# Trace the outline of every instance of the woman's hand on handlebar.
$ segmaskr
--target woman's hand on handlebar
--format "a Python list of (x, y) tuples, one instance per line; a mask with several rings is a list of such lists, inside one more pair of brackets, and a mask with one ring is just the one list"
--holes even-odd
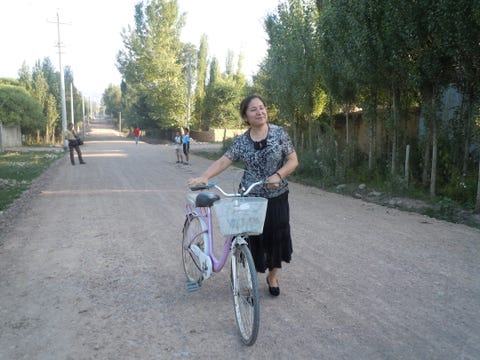
[(187, 182), (187, 183), (189, 186), (198, 185), (202, 185), (207, 184), (209, 179), (204, 177), (199, 177), (195, 178), (190, 178)]
[(266, 179), (266, 186), (268, 189), (272, 189), (277, 188), (279, 187), (282, 180), (278, 174), (276, 173)]

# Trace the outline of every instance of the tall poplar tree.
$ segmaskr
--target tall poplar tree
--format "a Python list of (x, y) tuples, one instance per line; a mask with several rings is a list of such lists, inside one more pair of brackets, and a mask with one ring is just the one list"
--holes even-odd
[(205, 89), (207, 80), (208, 60), (208, 38), (206, 34), (203, 34), (200, 40), (200, 45), (198, 50), (197, 59), (197, 78), (194, 99), (195, 108), (194, 109), (194, 122), (199, 129), (205, 129), (205, 108), (204, 104), (205, 98)]
[(300, 135), (298, 131), (302, 131), (306, 134), (309, 148), (313, 148), (313, 138), (315, 134), (313, 130), (313, 121), (323, 110), (325, 103), (325, 98), (322, 93), (318, 62), (318, 42), (315, 35), (317, 22), (318, 12), (312, 1), (292, 0), (281, 4), (277, 7), (277, 13), (268, 15), (265, 21), (265, 26), (268, 37), (269, 46), (267, 56), (262, 65), (262, 72), (269, 74), (260, 78), (270, 101), (278, 107), (280, 117), (293, 128), (295, 142), (298, 143)]
[(167, 128), (176, 127), (184, 123), (186, 114), (187, 79), (184, 71), (185, 65), (181, 61), (182, 57), (183, 45), (180, 41), (180, 31), (184, 24), (184, 15), (179, 15), (178, 1), (154, 0), (140, 2), (135, 7), (135, 27), (123, 31), (123, 40), (125, 49), (120, 52), (117, 57), (117, 66), (123, 78), (125, 91), (124, 96), (128, 97), (129, 115), (137, 118), (142, 126), (147, 127)]

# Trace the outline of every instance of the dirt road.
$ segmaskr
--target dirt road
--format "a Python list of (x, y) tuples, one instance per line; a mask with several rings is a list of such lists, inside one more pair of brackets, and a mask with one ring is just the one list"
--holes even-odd
[[(228, 282), (228, 268), (206, 281), (198, 292), (188, 294), (184, 289), (184, 277), (180, 255), (180, 242), (186, 179), (201, 172), (211, 161), (193, 155), (190, 166), (176, 164), (173, 146), (140, 144), (121, 138), (101, 124), (96, 124), (83, 149), (86, 165), (71, 166), (67, 156), (56, 163), (37, 181), (28, 199), (2, 217), (11, 216), (8, 226), (2, 225), (0, 237), (0, 359), (369, 359), (480, 359), (480, 231), (367, 203), (291, 183), (291, 204), (294, 251), (292, 263), (284, 267), (280, 279), (281, 294), (277, 299), (269, 296), (263, 274), (259, 276), (261, 299), (261, 326), (257, 343), (251, 347), (241, 345), (236, 330)], [(228, 171), (217, 180), (226, 183), (232, 176)]]

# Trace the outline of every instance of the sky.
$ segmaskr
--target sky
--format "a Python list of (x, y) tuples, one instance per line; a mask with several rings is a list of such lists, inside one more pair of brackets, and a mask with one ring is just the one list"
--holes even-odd
[[(57, 71), (59, 69), (58, 32), (62, 46), (61, 60), (63, 66), (70, 66), (73, 72), (76, 88), (93, 101), (99, 101), (103, 92), (111, 84), (120, 85), (121, 77), (116, 67), (116, 56), (123, 47), (120, 31), (133, 23), (134, 7), (140, 0), (122, 0), (114, 2), (103, 0), (18, 0), (14, 1), (2, 1), (0, 5), (0, 77), (18, 78), (18, 72), (24, 62), (32, 69), (36, 61), (49, 57)], [(243, 72), (249, 77), (257, 72), (258, 65), (266, 55), (267, 45), (263, 22), (266, 15), (274, 12), (281, 0), (177, 0), (181, 11), (186, 13), (186, 23), (181, 36), (181, 41), (193, 43), (198, 49), (201, 36), (206, 33), (208, 40), (210, 57), (216, 56), (222, 68), (230, 49), (237, 56), (242, 52), (244, 56)], [(60, 23), (57, 27), (57, 13)]]

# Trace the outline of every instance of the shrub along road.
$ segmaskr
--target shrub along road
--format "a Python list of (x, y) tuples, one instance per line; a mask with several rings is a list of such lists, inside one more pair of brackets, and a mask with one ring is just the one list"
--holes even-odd
[[(87, 166), (71, 166), (67, 155), (58, 161), (36, 181), (31, 191), (2, 216), (0, 239), (0, 359), (214, 359), (231, 357), (247, 359), (479, 359), (480, 352), (480, 230), (395, 210), (292, 183), (290, 196), (294, 251), (292, 264), (285, 265), (280, 277), (281, 295), (277, 298), (269, 297), (264, 275), (259, 274), (261, 301), (261, 325), (257, 343), (251, 347), (242, 346), (237, 335), (230, 292), (228, 268), (205, 282), (199, 291), (190, 294), (185, 291), (180, 249), (186, 179), (199, 174), (211, 161), (191, 155), (191, 165), (177, 165), (173, 146), (140, 144), (121, 138), (104, 124), (96, 123), (82, 149)], [(222, 185), (232, 181), (233, 169), (217, 178)]]

